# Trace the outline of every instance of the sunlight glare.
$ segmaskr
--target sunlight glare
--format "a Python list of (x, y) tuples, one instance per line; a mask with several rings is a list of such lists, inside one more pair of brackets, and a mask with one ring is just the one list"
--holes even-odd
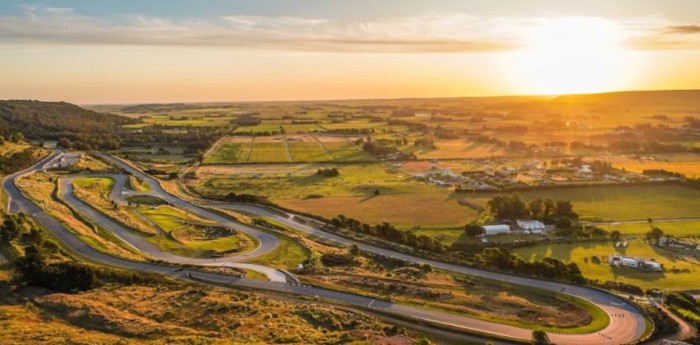
[(514, 80), (517, 89), (521, 92), (535, 94), (561, 94), (605, 91), (614, 89), (624, 83), (626, 55), (620, 44), (621, 32), (614, 23), (597, 18), (562, 18), (545, 21), (525, 34), (526, 48), (513, 54), (512, 59), (509, 64), (513, 70)]

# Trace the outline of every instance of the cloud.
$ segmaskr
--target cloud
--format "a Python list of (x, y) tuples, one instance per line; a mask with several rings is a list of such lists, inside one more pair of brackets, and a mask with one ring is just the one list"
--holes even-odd
[(666, 28), (668, 33), (673, 34), (696, 34), (700, 33), (700, 25), (681, 25), (677, 26), (670, 26)]
[(627, 42), (629, 47), (640, 50), (696, 50), (700, 49), (700, 34), (700, 25), (678, 25), (660, 18), (647, 18), (647, 21), (637, 21), (632, 25)]
[(469, 15), (431, 15), (370, 22), (353, 22), (345, 23), (322, 18), (283, 16), (274, 17), (227, 15), (209, 20), (194, 19), (175, 21), (168, 19), (138, 15), (115, 17), (91, 17), (78, 15), (71, 9), (36, 6), (26, 6), (24, 15), (0, 17), (0, 44), (108, 45), (159, 46), (198, 46), (225, 47), (237, 49), (268, 49), (322, 52), (387, 52), (391, 53), (412, 52), (487, 52), (514, 49), (518, 47), (517, 36), (488, 29), (494, 23)]
[[(72, 45), (176, 46), (191, 47), (220, 47), (230, 49), (259, 49), (316, 52), (398, 53), (482, 53), (518, 50), (527, 44), (527, 33), (555, 18), (525, 17), (484, 17), (465, 13), (431, 14), (409, 17), (379, 19), (372, 21), (344, 21), (326, 18), (289, 16), (251, 16), (223, 14), (217, 18), (177, 20), (140, 15), (110, 16), (97, 17), (81, 15), (71, 9), (36, 5), (25, 6), (23, 15), (0, 16), (0, 45), (25, 45), (29, 46)], [(616, 21), (613, 26), (620, 29), (621, 40), (628, 48), (643, 50), (700, 49), (700, 35), (691, 35), (700, 32), (700, 25), (678, 25), (658, 17), (645, 18), (632, 18)]]

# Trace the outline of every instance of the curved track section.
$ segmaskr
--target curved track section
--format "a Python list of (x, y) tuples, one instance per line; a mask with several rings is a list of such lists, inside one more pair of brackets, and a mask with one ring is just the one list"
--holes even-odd
[[(25, 173), (40, 169), (55, 157), (55, 153), (27, 170), (3, 178), (3, 187), (10, 197), (9, 210), (13, 212), (25, 212), (35, 219), (73, 251), (88, 259), (112, 266), (167, 275), (182, 279), (196, 279), (234, 287), (244, 287), (320, 297), (375, 311), (399, 315), (430, 323), (444, 325), (495, 336), (529, 341), (531, 330), (472, 318), (440, 311), (378, 300), (347, 293), (300, 285), (235, 278), (227, 275), (193, 270), (174, 272), (172, 266), (121, 259), (99, 252), (81, 241), (71, 232), (20, 193), (13, 182), (15, 178)], [(551, 340), (560, 345), (578, 345), (582, 343), (597, 345), (628, 344), (637, 341), (645, 332), (645, 320), (638, 310), (621, 298), (595, 289), (516, 276), (429, 260), (354, 241), (310, 227), (297, 221), (303, 217), (262, 206), (238, 204), (223, 204), (217, 206), (250, 212), (273, 218), (308, 234), (346, 245), (357, 244), (362, 250), (421, 264), (426, 263), (440, 269), (563, 293), (590, 301), (608, 313), (612, 322), (601, 332), (580, 335), (549, 333)], [(164, 191), (156, 180), (116, 158), (101, 154), (104, 159), (113, 163), (147, 182), (157, 195), (172, 204), (209, 219), (222, 217), (171, 195)]]
[(121, 200), (121, 189), (117, 186), (123, 186), (128, 176), (116, 174), (95, 174), (93, 175), (73, 175), (61, 179), (60, 197), (80, 213), (103, 228), (107, 229), (124, 242), (147, 257), (154, 260), (160, 260), (171, 263), (201, 266), (208, 266), (229, 267), (252, 270), (265, 274), (272, 281), (286, 282), (286, 275), (279, 270), (265, 266), (240, 262), (241, 261), (257, 257), (275, 249), (278, 244), (278, 238), (243, 224), (235, 223), (227, 219), (216, 219), (217, 225), (242, 231), (258, 240), (260, 245), (251, 251), (240, 254), (217, 258), (194, 258), (176, 255), (162, 250), (153, 244), (144, 240), (143, 236), (127, 228), (75, 196), (72, 182), (77, 178), (88, 177), (106, 177), (115, 180), (114, 188), (110, 194), (113, 201)]

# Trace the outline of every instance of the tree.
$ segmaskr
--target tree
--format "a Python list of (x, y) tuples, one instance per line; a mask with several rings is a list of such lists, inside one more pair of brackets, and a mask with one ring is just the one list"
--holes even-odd
[(660, 238), (664, 236), (664, 232), (659, 228), (657, 227), (653, 227), (650, 231), (646, 233), (646, 235), (647, 239), (652, 240), (658, 241)]
[(375, 189), (374, 194), (374, 196), (378, 196), (380, 195), (380, 191), (377, 189)]
[(465, 227), (465, 232), (467, 236), (474, 237), (484, 234), (484, 230), (482, 226), (475, 224), (467, 224)]
[(536, 330), (532, 332), (532, 336), (531, 343), (534, 345), (547, 345), (551, 344), (551, 342), (546, 332), (545, 332), (541, 330)]
[(359, 246), (357, 244), (353, 244), (350, 249), (349, 251), (352, 256), (355, 256), (359, 255), (360, 251)]
[(10, 141), (14, 142), (15, 143), (21, 142), (25, 140), (23, 133), (19, 132), (13, 132), (10, 137)]
[(613, 230), (610, 234), (611, 239), (616, 242), (620, 240), (621, 236), (621, 232), (617, 230)]
[(9, 217), (4, 220), (1, 228), (0, 229), (0, 238), (3, 242), (7, 243), (14, 239), (20, 234), (21, 228), (15, 217)]
[(557, 221), (556, 226), (557, 228), (567, 230), (572, 228), (573, 224), (572, 220), (567, 217), (562, 217)]
[(168, 176), (168, 178), (172, 180), (172, 179), (176, 179), (178, 178), (178, 174), (175, 172), (171, 172)]
[(535, 219), (542, 219), (544, 216), (545, 207), (544, 205), (544, 201), (538, 198), (531, 201), (530, 200), (529, 207), (530, 213), (532, 218)]

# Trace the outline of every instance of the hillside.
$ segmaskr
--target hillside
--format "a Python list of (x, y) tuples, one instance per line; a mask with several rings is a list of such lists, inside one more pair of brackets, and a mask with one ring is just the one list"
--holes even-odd
[(669, 90), (667, 91), (631, 91), (593, 94), (580, 94), (564, 95), (556, 97), (552, 102), (556, 104), (571, 104), (588, 105), (611, 106), (667, 106), (690, 107), (700, 107), (700, 90)]
[(114, 140), (110, 137), (123, 125), (133, 121), (120, 116), (96, 112), (82, 108), (72, 104), (63, 102), (45, 102), (29, 100), (6, 100), (0, 102), (0, 135), (7, 136), (16, 132), (22, 132), (25, 137), (32, 139), (48, 139), (57, 140), (62, 137), (85, 144), (102, 147), (111, 147)]

